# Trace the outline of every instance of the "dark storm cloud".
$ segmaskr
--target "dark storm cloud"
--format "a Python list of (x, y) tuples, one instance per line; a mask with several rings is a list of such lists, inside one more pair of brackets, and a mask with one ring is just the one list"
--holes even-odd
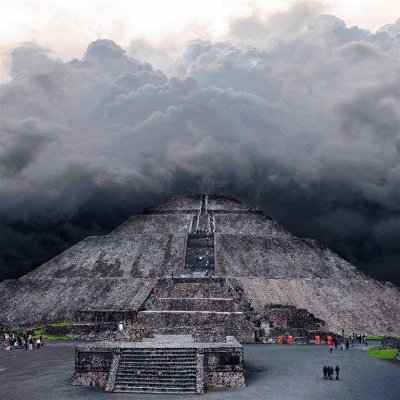
[(396, 23), (374, 34), (356, 27), (350, 28), (333, 16), (317, 16), (316, 6), (302, 5), (266, 20), (256, 16), (232, 22), (229, 42), (214, 43), (200, 40), (189, 42), (176, 64), (177, 77), (170, 77), (144, 63), (127, 56), (124, 50), (112, 41), (102, 40), (91, 43), (82, 59), (66, 62), (50, 58), (47, 51), (29, 44), (13, 52), (13, 79), (1, 89), (2, 123), (0, 229), (3, 238), (0, 251), (3, 276), (19, 276), (88, 234), (105, 233), (141, 207), (161, 201), (173, 193), (205, 191), (230, 194), (261, 207), (298, 234), (317, 238), (375, 277), (400, 281), (396, 267), (400, 262), (398, 243), (400, 238), (399, 172), (399, 102), (396, 77)]

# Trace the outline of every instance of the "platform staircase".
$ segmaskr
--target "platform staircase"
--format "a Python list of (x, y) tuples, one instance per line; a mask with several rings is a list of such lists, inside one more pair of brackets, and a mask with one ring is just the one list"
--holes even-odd
[(195, 393), (199, 393), (203, 391), (203, 384), (197, 385), (197, 352), (196, 348), (170, 348), (166, 347), (158, 348), (150, 348), (141, 348), (123, 349), (118, 357), (118, 361), (114, 367), (114, 373), (111, 371), (109, 380), (113, 380), (106, 386), (106, 391), (113, 392), (140, 393), (177, 393), (182, 394)]

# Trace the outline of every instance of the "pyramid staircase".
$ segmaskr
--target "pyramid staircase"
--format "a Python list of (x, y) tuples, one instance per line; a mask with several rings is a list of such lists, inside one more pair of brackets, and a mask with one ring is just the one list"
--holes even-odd
[(171, 347), (153, 348), (149, 347), (147, 348), (141, 348), (123, 349), (119, 355), (113, 358), (118, 360), (113, 363), (109, 376), (109, 381), (106, 387), (106, 391), (111, 392), (142, 393), (177, 393), (181, 394), (198, 393), (203, 391), (202, 385), (198, 388), (197, 381), (197, 352), (196, 348), (177, 348)]
[(200, 211), (193, 218), (188, 236), (186, 251), (186, 274), (175, 278), (165, 278), (159, 281), (156, 287), (156, 294), (152, 293), (145, 303), (144, 307), (138, 312), (137, 319), (138, 326), (154, 333), (169, 334), (193, 334), (194, 330), (222, 328), (227, 336), (234, 336), (241, 342), (255, 342), (254, 325), (248, 320), (246, 305), (225, 278), (216, 278), (208, 273), (207, 266), (214, 266), (214, 219), (207, 212), (207, 196), (203, 194)]
[(225, 278), (205, 278), (175, 278), (167, 285), (160, 285), (157, 290), (157, 294), (148, 305), (146, 310), (139, 311), (137, 319), (140, 326), (156, 333), (175, 334), (191, 334), (196, 329), (202, 329), (216, 327), (225, 328), (225, 335), (234, 336), (241, 342), (254, 342), (254, 325), (247, 318), (246, 304), (234, 297), (234, 292)]

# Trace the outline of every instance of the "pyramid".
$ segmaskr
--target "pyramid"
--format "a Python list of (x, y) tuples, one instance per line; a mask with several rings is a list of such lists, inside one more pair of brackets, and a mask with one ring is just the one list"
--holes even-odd
[[(282, 326), (297, 318), (305, 318), (333, 332), (358, 332), (366, 334), (397, 335), (400, 331), (400, 289), (394, 285), (371, 279), (345, 260), (314, 240), (297, 237), (262, 212), (229, 197), (210, 195), (175, 196), (162, 205), (146, 208), (138, 215), (134, 215), (108, 235), (88, 237), (19, 279), (3, 281), (0, 285), (0, 325), (34, 326), (59, 321), (76, 321), (97, 312), (103, 315), (125, 315), (141, 312), (137, 322), (155, 328), (155, 321), (165, 321), (167, 328), (170, 324), (172, 309), (181, 326), (198, 323), (217, 327), (221, 325), (221, 319), (228, 321), (222, 313), (238, 313), (245, 311), (248, 299), (264, 323), (274, 318)], [(148, 304), (153, 288), (161, 288), (165, 294)], [(220, 284), (223, 289), (207, 290), (204, 279), (211, 279), (214, 286)], [(170, 278), (178, 279), (175, 291), (163, 284)], [(191, 294), (184, 297), (186, 285), (190, 285)], [(181, 310), (178, 319), (177, 303)]]

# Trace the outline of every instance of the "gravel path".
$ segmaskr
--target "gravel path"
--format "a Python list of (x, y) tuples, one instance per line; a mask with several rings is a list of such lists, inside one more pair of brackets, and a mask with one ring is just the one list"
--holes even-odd
[[(103, 392), (103, 388), (87, 387), (71, 387), (69, 382), (74, 370), (74, 350), (77, 342), (54, 342), (46, 344), (44, 350), (24, 351), (0, 351), (0, 400), (109, 399), (113, 400), (132, 399), (160, 400), (166, 398), (170, 400), (188, 398), (220, 400), (275, 399), (283, 400), (287, 399), (328, 400), (332, 399), (349, 400), (365, 399), (388, 400), (400, 399), (400, 362), (371, 359), (358, 349), (346, 352), (336, 351), (330, 356), (326, 346), (245, 345), (245, 361), (247, 388), (236, 390), (212, 390), (201, 396), (122, 394), (110, 394)], [(324, 381), (322, 377), (322, 368), (325, 362), (335, 367), (339, 363), (341, 370), (341, 381)]]

